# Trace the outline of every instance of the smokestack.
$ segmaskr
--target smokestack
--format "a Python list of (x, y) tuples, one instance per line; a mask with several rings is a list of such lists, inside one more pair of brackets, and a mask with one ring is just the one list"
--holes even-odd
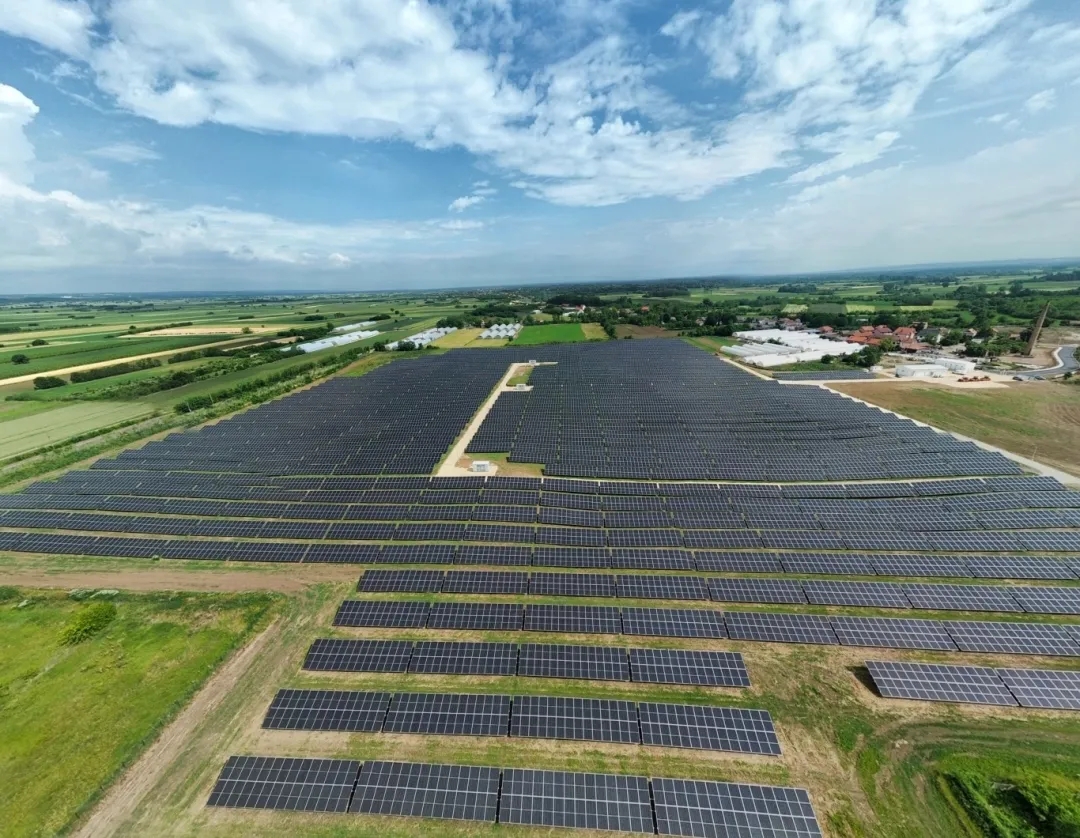
[(1048, 301), (1043, 308), (1036, 322), (1030, 337), (1025, 354), (1030, 358), (1033, 354), (1035, 349), (1046, 319), (1050, 305)]

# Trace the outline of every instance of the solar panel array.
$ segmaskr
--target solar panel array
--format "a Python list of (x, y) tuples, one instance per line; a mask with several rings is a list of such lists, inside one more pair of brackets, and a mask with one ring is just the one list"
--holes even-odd
[(279, 691), (268, 709), (263, 725), (266, 729), (475, 736), (497, 736), (609, 742), (772, 755), (782, 753), (770, 714), (764, 710), (666, 703), (637, 703), (630, 701), (594, 698), (426, 693), (400, 693), (288, 689)]
[(1058, 670), (1012, 669), (887, 661), (867, 661), (866, 666), (880, 694), (885, 697), (923, 700), (1070, 710), (1080, 710), (1080, 671)]
[(255, 756), (233, 757), (225, 765), (208, 800), (211, 806), (393, 815), (670, 835), (739, 835), (784, 838), (821, 838), (822, 833), (805, 789), (636, 776), (506, 768), (371, 761), (362, 763), (346, 760), (303, 760)]
[(630, 681), (711, 686), (747, 687), (750, 682), (741, 653), (547, 644), (525, 644), (520, 647), (509, 643), (420, 641), (324, 639), (314, 640), (304, 661), (304, 669), (316, 671), (380, 672), (408, 672), (426, 674), (489, 675)]

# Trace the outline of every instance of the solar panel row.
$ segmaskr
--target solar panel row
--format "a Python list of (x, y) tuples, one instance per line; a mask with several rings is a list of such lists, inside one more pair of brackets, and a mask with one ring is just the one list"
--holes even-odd
[(362, 592), (428, 592), (494, 594), (525, 594), (545, 596), (681, 600), (696, 600), (764, 604), (811, 604), (839, 606), (1008, 613), (1080, 614), (1080, 586), (1046, 586), (923, 584), (852, 581), (829, 581), (731, 577), (710, 578), (681, 575), (608, 575), (589, 573), (535, 573), (492, 571), (373, 570), (365, 571), (356, 588)]
[(377, 640), (356, 640), (321, 638), (314, 641), (305, 659), (304, 669), (317, 671), (383, 672), (478, 675), (511, 675), (599, 680), (614, 680), (710, 686), (749, 687), (749, 679), (741, 654), (731, 652), (537, 644), (516, 645), (508, 643), (459, 642)]
[(694, 638), (730, 638), (734, 640), (929, 649), (1012, 654), (1080, 657), (1080, 626), (1049, 623), (947, 620), (937, 621), (902, 618), (866, 618), (786, 613), (653, 608), (618, 608), (599, 606), (529, 605), (478, 603), (441, 603), (353, 600), (341, 604), (334, 625), (467, 630), (536, 631), (561, 633), (616, 634)]
[(245, 756), (231, 756), (223, 768), (208, 801), (209, 806), (406, 816), (687, 836), (738, 835), (784, 838), (819, 838), (822, 834), (808, 795), (804, 789), (637, 776), (562, 772), (530, 769), (385, 762)]
[(961, 666), (903, 662), (868, 661), (866, 665), (877, 689), (883, 697), (1038, 708), (1080, 710), (1080, 671), (1020, 669), (998, 669), (976, 666)]
[(567, 697), (366, 692), (285, 689), (278, 692), (265, 717), (262, 727), (272, 729), (517, 737), (612, 742), (771, 755), (779, 755), (781, 750), (769, 712), (736, 708)]

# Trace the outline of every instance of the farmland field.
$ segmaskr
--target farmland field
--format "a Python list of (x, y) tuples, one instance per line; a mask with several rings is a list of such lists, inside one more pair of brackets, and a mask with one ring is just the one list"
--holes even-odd
[(32, 415), (0, 422), (0, 461), (31, 452), (39, 448), (55, 444), (79, 435), (110, 427), (151, 414), (154, 407), (141, 403), (91, 402), (59, 407)]
[[(52, 835), (64, 831), (98, 794), (106, 783), (141, 750), (147, 741), (230, 652), (264, 622), (275, 601), (271, 595), (158, 594), (79, 602), (64, 593), (3, 588), (0, 609), (0, 697), (5, 729), (0, 741), (0, 765), (5, 781), (0, 789), (0, 819), (5, 837)], [(92, 608), (108, 608), (108, 602), (115, 604), (115, 616), (95, 634), (80, 642), (64, 644), (64, 628)]]
[(521, 346), (527, 346), (560, 343), (573, 343), (594, 339), (587, 336), (581, 324), (575, 323), (565, 323), (548, 325), (528, 326), (524, 327), (516, 338), (512, 341), (512, 345)]

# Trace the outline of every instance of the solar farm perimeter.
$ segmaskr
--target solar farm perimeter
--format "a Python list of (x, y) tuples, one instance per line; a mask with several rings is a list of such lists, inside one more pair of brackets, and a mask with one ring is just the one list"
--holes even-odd
[[(111, 579), (114, 587), (280, 590), (292, 596), (286, 614), (210, 683), (220, 697), (179, 718), (180, 745), (156, 745), (74, 830), (79, 835), (582, 835), (612, 832), (752, 838), (979, 835), (975, 809), (959, 807), (955, 791), (988, 781), (984, 810), (1006, 819), (1020, 817), (992, 789), (1024, 776), (1066, 795), (1080, 765), (1080, 494), (1049, 478), (1030, 475), (1004, 456), (818, 388), (760, 380), (681, 341), (652, 340), (459, 350), (384, 365), (360, 377), (338, 377), (192, 432), (177, 433), (0, 498), (0, 546), (9, 570)], [(536, 359), (527, 390), (503, 390), (467, 444), (468, 455), (543, 466), (543, 477), (431, 476), (512, 365)]]

